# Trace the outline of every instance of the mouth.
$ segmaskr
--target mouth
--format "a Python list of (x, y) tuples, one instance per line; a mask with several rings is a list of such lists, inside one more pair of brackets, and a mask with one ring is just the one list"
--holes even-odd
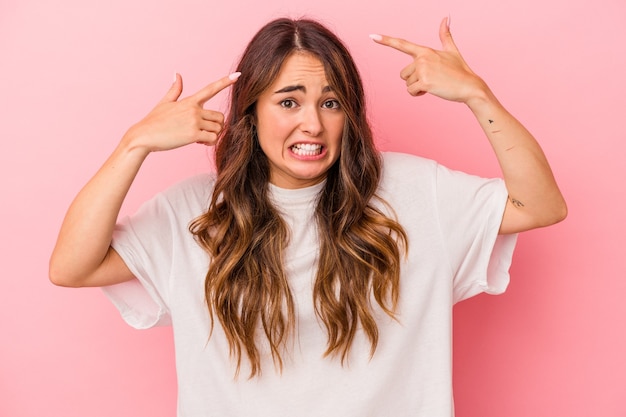
[(321, 154), (324, 148), (321, 144), (307, 144), (301, 143), (295, 144), (290, 147), (291, 153), (292, 151), (295, 155), (302, 156), (316, 156)]

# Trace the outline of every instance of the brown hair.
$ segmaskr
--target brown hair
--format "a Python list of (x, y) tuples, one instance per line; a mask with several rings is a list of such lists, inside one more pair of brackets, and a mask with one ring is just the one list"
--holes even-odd
[(313, 294), (316, 313), (327, 329), (328, 343), (325, 355), (340, 355), (342, 364), (346, 361), (359, 324), (371, 343), (371, 355), (375, 350), (378, 340), (378, 329), (372, 313), (371, 295), (383, 311), (393, 317), (399, 294), (400, 246), (406, 250), (407, 239), (402, 227), (372, 204), (381, 174), (381, 159), (375, 148), (366, 115), (364, 91), (358, 70), (347, 49), (335, 35), (319, 23), (306, 19), (294, 20), (283, 18), (268, 23), (250, 41), (238, 65), (241, 76), (232, 88), (229, 114), (215, 152), (217, 179), (209, 210), (193, 221), (189, 228), (199, 243), (212, 256), (205, 282), (206, 298), (212, 321), (216, 315), (223, 328), (239, 371), (243, 352), (251, 362), (251, 377), (261, 372), (256, 330), (260, 324), (269, 344), (274, 362), (282, 370), (281, 353), (295, 326), (295, 306), (284, 269), (283, 255), (289, 239), (289, 232), (281, 217), (268, 198), (269, 164), (258, 143), (254, 129), (255, 101), (275, 80), (286, 58), (295, 52), (311, 53), (323, 63), (327, 79), (346, 116), (339, 160), (328, 171), (325, 186), (320, 193), (315, 214), (319, 232), (319, 263)]

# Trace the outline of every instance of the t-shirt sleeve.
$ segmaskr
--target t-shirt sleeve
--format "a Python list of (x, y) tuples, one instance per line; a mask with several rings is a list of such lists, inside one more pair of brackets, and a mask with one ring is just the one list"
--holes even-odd
[(505, 291), (509, 283), (509, 272), (517, 235), (498, 235), (508, 195), (503, 179), (487, 179), (452, 170), (438, 164), (437, 169), (436, 188), (439, 222), (454, 278), (454, 303), (481, 293), (499, 294)]
[(171, 325), (171, 320), (169, 308), (172, 270), (180, 251), (189, 250), (188, 245), (195, 245), (188, 229), (189, 223), (206, 209), (212, 185), (213, 177), (208, 175), (199, 175), (187, 179), (165, 190), (143, 204), (135, 214), (120, 221), (114, 230), (112, 246), (135, 276), (134, 280), (111, 286), (103, 287), (103, 291), (119, 311), (126, 322), (133, 327), (143, 329), (160, 325)]
[(104, 292), (120, 312), (125, 321), (133, 327), (140, 329), (170, 324), (168, 306), (168, 277), (171, 265), (172, 229), (169, 203), (161, 193), (142, 205), (135, 215), (125, 218), (116, 225), (113, 236), (112, 247), (121, 257), (136, 278), (127, 282), (102, 288)]

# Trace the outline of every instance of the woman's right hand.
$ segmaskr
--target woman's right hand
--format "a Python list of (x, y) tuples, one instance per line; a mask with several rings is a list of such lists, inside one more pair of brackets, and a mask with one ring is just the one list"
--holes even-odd
[(182, 90), (182, 78), (177, 74), (173, 85), (164, 97), (144, 119), (129, 129), (120, 143), (103, 165), (78, 194), (70, 206), (60, 230), (58, 239), (50, 260), (50, 278), (53, 283), (64, 286), (100, 286), (111, 285), (132, 279), (133, 275), (122, 259), (110, 246), (113, 232), (123, 201), (145, 158), (150, 152), (172, 149), (196, 142), (214, 145), (223, 126), (224, 115), (220, 112), (203, 109), (203, 105), (220, 91), (234, 83), (239, 74), (235, 73), (210, 84), (189, 97), (179, 100)]
[(182, 78), (178, 73), (171, 88), (151, 112), (143, 119), (131, 127), (123, 137), (122, 142), (133, 149), (143, 149), (146, 153), (174, 149), (192, 143), (201, 143), (207, 145), (214, 145), (223, 127), (224, 119), (223, 113), (216, 111), (204, 109), (204, 104), (222, 90), (231, 85), (236, 81), (241, 73), (234, 73), (210, 84), (188, 97), (179, 100), (183, 87)]

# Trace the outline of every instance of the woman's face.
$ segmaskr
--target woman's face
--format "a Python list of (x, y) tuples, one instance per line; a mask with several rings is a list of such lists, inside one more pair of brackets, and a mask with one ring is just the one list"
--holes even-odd
[(282, 188), (300, 188), (316, 184), (324, 179), (328, 170), (339, 157), (345, 118), (345, 114), (328, 83), (322, 62), (311, 54), (295, 53), (286, 59), (276, 79), (259, 98), (256, 105), (256, 125), (259, 143), (270, 164), (270, 183)]

